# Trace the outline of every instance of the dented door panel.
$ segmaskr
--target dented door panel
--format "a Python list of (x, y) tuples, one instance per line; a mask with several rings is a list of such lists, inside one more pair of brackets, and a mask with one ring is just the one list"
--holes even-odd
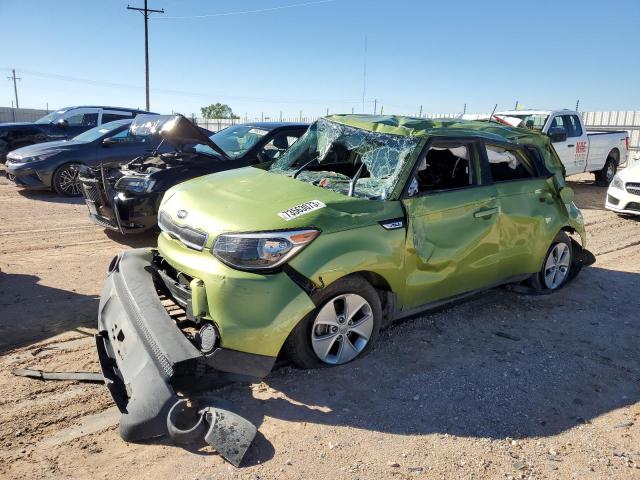
[(403, 200), (408, 216), (406, 271), (406, 285), (402, 308), (408, 309), (492, 284), (498, 279), (499, 236), (497, 221), (499, 207), (495, 187), (487, 185), (431, 194)]
[(554, 196), (551, 181), (543, 178), (496, 183), (497, 194), (499, 199), (500, 213), (498, 220), (498, 226), (500, 234), (500, 262), (499, 273), (502, 278), (508, 278), (517, 275), (537, 272), (541, 267), (544, 256), (553, 239), (562, 226), (560, 221), (563, 217), (562, 206)]

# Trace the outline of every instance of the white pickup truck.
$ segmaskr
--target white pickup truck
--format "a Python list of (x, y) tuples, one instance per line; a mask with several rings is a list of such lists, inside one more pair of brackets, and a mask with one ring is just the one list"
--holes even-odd
[(577, 112), (568, 110), (517, 110), (499, 112), (494, 115), (495, 119), (513, 126), (537, 130), (549, 136), (555, 149), (565, 168), (567, 176), (587, 172), (595, 173), (596, 182), (603, 185), (609, 185), (615, 175), (619, 165), (623, 165), (627, 161), (629, 142), (628, 133), (624, 131), (588, 131), (584, 125), (581, 117)]

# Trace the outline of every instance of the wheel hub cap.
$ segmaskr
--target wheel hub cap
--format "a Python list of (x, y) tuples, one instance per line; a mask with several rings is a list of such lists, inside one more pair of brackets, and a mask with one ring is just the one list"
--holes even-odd
[(330, 364), (342, 364), (350, 361), (360, 354), (367, 344), (373, 330), (373, 314), (370, 304), (362, 297), (356, 294), (344, 294), (335, 297), (326, 303), (319, 311), (313, 324), (311, 334), (311, 342), (314, 352), (321, 361)]
[(545, 263), (544, 278), (545, 286), (550, 289), (556, 289), (563, 283), (567, 276), (570, 267), (571, 257), (570, 251), (568, 247), (565, 243), (557, 243), (550, 252)]

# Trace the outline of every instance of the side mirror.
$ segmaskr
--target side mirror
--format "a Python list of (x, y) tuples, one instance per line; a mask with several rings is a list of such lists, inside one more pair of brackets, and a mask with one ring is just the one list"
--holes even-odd
[(552, 143), (562, 142), (566, 141), (567, 137), (567, 132), (565, 128), (561, 127), (554, 127), (549, 130), (548, 135), (549, 136)]
[(102, 146), (106, 147), (110, 147), (117, 144), (118, 142), (111, 137), (108, 137), (102, 140)]
[(568, 205), (574, 200), (574, 190), (569, 187), (563, 187), (560, 191), (560, 195), (562, 202)]
[(57, 121), (57, 125), (61, 128), (66, 129), (68, 126), (69, 125), (67, 120), (65, 119), (61, 119)]

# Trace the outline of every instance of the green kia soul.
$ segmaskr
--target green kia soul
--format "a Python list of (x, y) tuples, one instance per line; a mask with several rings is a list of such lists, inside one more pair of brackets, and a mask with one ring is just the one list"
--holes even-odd
[(128, 250), (113, 260), (100, 303), (98, 350), (107, 384), (123, 413), (120, 432), (127, 440), (163, 433), (167, 426), (162, 414), (180, 396), (206, 388), (222, 376), (253, 379), (267, 374), (282, 351), (298, 366), (306, 368), (347, 363), (370, 350), (380, 329), (394, 320), (461, 297), (507, 283), (524, 283), (539, 291), (557, 290), (577, 271), (586, 256), (584, 221), (564, 180), (563, 167), (547, 137), (532, 131), (493, 123), (389, 116), (336, 115), (317, 120), (302, 138), (267, 168), (248, 167), (197, 178), (173, 187), (165, 194), (159, 213), (160, 233), (157, 250)]

